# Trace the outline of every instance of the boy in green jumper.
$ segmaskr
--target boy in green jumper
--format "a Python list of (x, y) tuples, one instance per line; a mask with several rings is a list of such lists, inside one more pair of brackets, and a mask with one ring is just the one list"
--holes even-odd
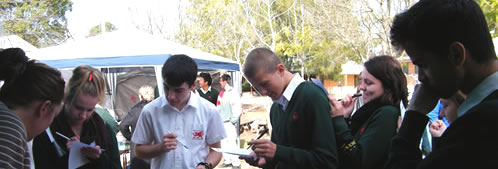
[(217, 105), (217, 100), (219, 93), (217, 90), (211, 87), (212, 81), (211, 75), (208, 73), (204, 73), (204, 72), (199, 74), (199, 85), (200, 87), (197, 91), (201, 97), (205, 98), (206, 99), (215, 105)]
[(251, 165), (270, 169), (310, 169), (314, 168), (321, 169), (331, 169), (336, 168), (338, 162), (335, 135), (331, 119), (328, 114), (330, 110), (327, 97), (323, 91), (317, 86), (310, 82), (306, 82), (297, 74), (294, 75), (287, 71), (277, 55), (268, 49), (258, 48), (251, 51), (247, 57), (244, 66), (244, 75), (262, 94), (271, 97), (274, 101), (270, 113), (270, 118), (273, 129), (271, 136), (271, 140), (265, 139), (256, 140), (249, 142), (257, 158), (250, 158), (244, 159)]

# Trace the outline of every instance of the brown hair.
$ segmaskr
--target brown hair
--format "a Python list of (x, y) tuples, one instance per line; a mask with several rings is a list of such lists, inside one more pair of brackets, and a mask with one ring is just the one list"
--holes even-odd
[(70, 107), (79, 94), (84, 94), (99, 98), (98, 99), (98, 103), (103, 104), (105, 101), (105, 81), (103, 76), (101, 72), (94, 68), (90, 66), (86, 65), (81, 65), (83, 66), (79, 66), (73, 70), (73, 74), (68, 83), (68, 86), (66, 90), (67, 95), (65, 100), (66, 102), (66, 108)]
[(408, 102), (407, 98), (408, 94), (407, 83), (406, 77), (401, 67), (399, 62), (390, 56), (377, 56), (368, 60), (364, 65), (368, 72), (381, 81), (384, 89), (384, 94), (380, 98), (382, 103), (394, 105), (399, 105), (401, 101), (406, 107)]
[(59, 71), (35, 60), (29, 60), (22, 49), (18, 48), (11, 48), (0, 51), (0, 80), (5, 81), (0, 91), (0, 101), (4, 102), (11, 109), (18, 106), (25, 106), (35, 101), (41, 101), (50, 100), (54, 105), (62, 102), (64, 95), (64, 89), (65, 83)]
[(257, 71), (261, 70), (265, 73), (272, 73), (276, 71), (276, 70), (275, 66), (282, 63), (279, 57), (272, 51), (268, 49), (264, 48), (256, 48), (251, 51), (248, 55), (245, 61), (243, 68), (244, 75), (245, 77), (250, 79), (254, 77), (257, 72)]

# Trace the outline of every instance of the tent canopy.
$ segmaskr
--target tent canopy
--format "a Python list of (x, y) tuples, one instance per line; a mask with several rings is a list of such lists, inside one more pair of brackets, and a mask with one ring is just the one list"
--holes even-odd
[(193, 58), (198, 65), (199, 69), (209, 69), (214, 70), (219, 69), (239, 72), (240, 68), (238, 63), (229, 59), (195, 49), (155, 36), (136, 30), (119, 30), (117, 31), (104, 33), (104, 34), (76, 41), (71, 41), (57, 46), (39, 49), (41, 50), (28, 53), (29, 57), (39, 60), (53, 67), (61, 69), (68, 68), (72, 68), (84, 64), (96, 67), (123, 67), (146, 66), (157, 66), (162, 65), (172, 54), (185, 54)]

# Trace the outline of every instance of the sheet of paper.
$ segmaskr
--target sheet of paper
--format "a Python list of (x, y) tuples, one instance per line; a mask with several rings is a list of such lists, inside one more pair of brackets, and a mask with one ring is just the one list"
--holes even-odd
[(93, 142), (89, 145), (84, 143), (78, 142), (80, 141), (75, 141), (71, 146), (71, 147), (69, 155), (68, 169), (75, 169), (84, 165), (90, 162), (85, 155), (81, 153), (81, 148), (86, 147), (95, 147), (95, 142)]
[(253, 157), (250, 155), (251, 153), (252, 152), (246, 149), (238, 149), (222, 148), (211, 148), (214, 150), (218, 152), (219, 152), (235, 155), (239, 156), (243, 158), (248, 158)]

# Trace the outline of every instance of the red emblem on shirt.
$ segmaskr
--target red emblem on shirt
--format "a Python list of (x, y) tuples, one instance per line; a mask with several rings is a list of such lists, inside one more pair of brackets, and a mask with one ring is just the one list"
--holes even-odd
[(203, 138), (203, 131), (201, 130), (193, 130), (193, 139), (196, 140), (202, 140)]
[(292, 116), (293, 120), (297, 120), (298, 118), (297, 112), (294, 112), (293, 117)]

